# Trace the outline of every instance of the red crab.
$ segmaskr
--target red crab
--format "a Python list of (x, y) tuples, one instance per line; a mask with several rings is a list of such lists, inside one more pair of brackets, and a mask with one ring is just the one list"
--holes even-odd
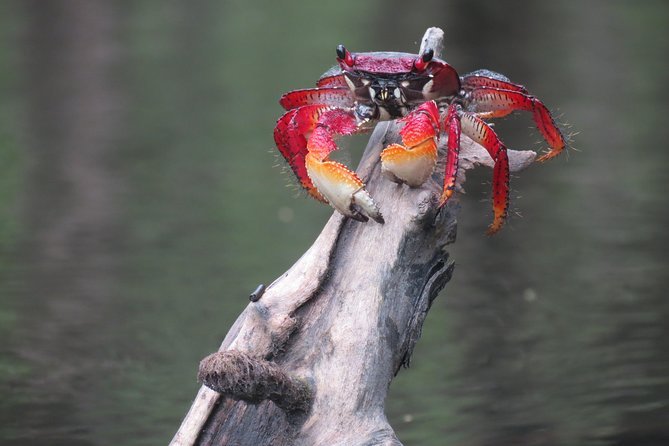
[(565, 146), (565, 141), (547, 108), (521, 85), (513, 83), (503, 75), (487, 70), (480, 70), (461, 76), (445, 61), (435, 58), (433, 49), (427, 49), (420, 55), (395, 52), (351, 53), (340, 44), (336, 50), (338, 64), (322, 75), (315, 88), (291, 91), (281, 97), (280, 104), (288, 111), (278, 120), (274, 133), (276, 145), (303, 186), (311, 196), (330, 205), (343, 214), (359, 221), (367, 221), (369, 217), (380, 223), (384, 221), (378, 207), (366, 190), (361, 179), (344, 165), (329, 159), (329, 154), (337, 149), (335, 137), (370, 131), (378, 121), (399, 119), (404, 124), (400, 131), (403, 144), (392, 144), (381, 152), (382, 170), (394, 180), (417, 188), (432, 175), (437, 161), (437, 139), (442, 132), (448, 136), (443, 192), (439, 201), (441, 207), (452, 194), (455, 186), (461, 132), (484, 147), (494, 160), (492, 195), (494, 219), (488, 230), (489, 235), (495, 233), (503, 226), (508, 206), (509, 184), (509, 167), (506, 148), (486, 120), (505, 116), (517, 110), (531, 110), (536, 125), (551, 149), (537, 160), (544, 161), (557, 156)]

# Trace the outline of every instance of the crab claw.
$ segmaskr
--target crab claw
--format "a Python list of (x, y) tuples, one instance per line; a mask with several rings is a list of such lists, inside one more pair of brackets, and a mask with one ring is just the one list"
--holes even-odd
[(314, 185), (331, 206), (341, 213), (355, 220), (365, 222), (370, 218), (383, 225), (384, 220), (375, 202), (364, 188), (364, 184), (356, 174), (340, 163), (325, 159), (321, 159), (313, 153), (308, 153), (306, 157), (306, 164), (307, 172)]
[(418, 187), (424, 183), (430, 176), (434, 170), (437, 158), (436, 144), (431, 140), (421, 142), (418, 146), (408, 148), (399, 144), (392, 144), (386, 147), (382, 153), (382, 171), (394, 181), (400, 183), (405, 183), (411, 187)]
[(400, 131), (403, 144), (392, 144), (385, 148), (381, 154), (382, 166), (382, 171), (396, 182), (406, 183), (411, 187), (417, 187), (423, 184), (433, 173), (437, 159), (437, 147), (435, 138), (439, 130), (439, 112), (434, 101), (429, 101), (419, 107), (401, 120), (406, 124)]

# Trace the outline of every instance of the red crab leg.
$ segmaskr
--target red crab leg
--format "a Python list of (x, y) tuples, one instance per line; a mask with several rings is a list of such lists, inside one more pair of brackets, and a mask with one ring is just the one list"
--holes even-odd
[(444, 130), (448, 132), (447, 154), (444, 179), (444, 188), (439, 203), (439, 207), (442, 207), (451, 196), (455, 187), (459, 155), (461, 124), (456, 104), (450, 104), (448, 108), (446, 117), (444, 121)]
[[(486, 70), (488, 75), (483, 74), (479, 74), (476, 72), (465, 75), (462, 79), (461, 85), (463, 89), (468, 90), (480, 87), (489, 87), (515, 91), (527, 94), (529, 93), (524, 86), (510, 82), (502, 75), (492, 72)], [(500, 77), (498, 78), (491, 77), (491, 75)]]
[(355, 117), (348, 109), (333, 108), (323, 112), (307, 143), (306, 168), (308, 175), (318, 192), (326, 199), (329, 204), (341, 213), (358, 221), (367, 221), (369, 217), (380, 223), (385, 222), (375, 202), (364, 188), (364, 184), (357, 175), (342, 164), (328, 159), (330, 153), (338, 148), (332, 135), (346, 135), (354, 133), (360, 130)]
[(319, 88), (298, 90), (292, 91), (283, 95), (280, 100), (280, 104), (284, 109), (288, 110), (305, 105), (323, 104), (327, 104), (331, 106), (344, 107), (350, 107), (354, 105), (354, 99), (349, 88), (339, 87), (326, 87), (324, 88)]
[(344, 87), (348, 88), (348, 84), (346, 82), (344, 74), (338, 74), (336, 75), (323, 77), (316, 83), (317, 87)]
[(542, 102), (533, 96), (522, 92), (490, 87), (482, 87), (472, 90), (469, 97), (476, 112), (481, 114), (485, 117), (491, 117), (491, 113), (498, 117), (516, 110), (529, 110), (533, 112), (533, 117), (537, 127), (552, 149), (537, 160), (542, 162), (557, 156), (564, 148), (566, 144), (550, 113)]
[[(470, 91), (477, 88), (484, 87), (489, 87), (529, 94), (524, 86), (513, 83), (507, 80), (503, 75), (485, 70), (467, 74), (462, 79), (461, 85), (463, 89)], [(510, 114), (515, 110), (511, 109), (503, 109), (494, 111), (480, 112), (476, 114), (483, 119), (496, 118), (500, 118)]]
[(436, 137), (439, 133), (439, 111), (434, 101), (429, 101), (417, 108), (401, 119), (405, 125), (400, 131), (403, 144), (391, 144), (381, 152), (382, 170), (390, 175), (394, 180), (405, 183), (412, 187), (420, 186), (428, 179), (434, 170), (437, 159), (437, 150)]
[(485, 147), (495, 162), (493, 173), (493, 186), (492, 190), (494, 219), (492, 224), (488, 228), (487, 234), (492, 235), (501, 229), (503, 225), (507, 214), (509, 198), (509, 163), (506, 148), (491, 127), (480, 118), (473, 113), (462, 113), (460, 117), (462, 132), (476, 142)]

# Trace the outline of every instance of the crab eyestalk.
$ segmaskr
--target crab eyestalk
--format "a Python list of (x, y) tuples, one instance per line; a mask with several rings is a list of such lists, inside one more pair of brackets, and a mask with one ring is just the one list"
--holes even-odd
[(354, 59), (351, 53), (350, 53), (342, 44), (338, 45), (336, 50), (339, 62), (343, 61), (347, 65), (351, 68), (354, 64)]
[(427, 48), (423, 54), (418, 57), (414, 63), (414, 66), (417, 71), (424, 71), (431, 60), (433, 59), (434, 53), (433, 49)]

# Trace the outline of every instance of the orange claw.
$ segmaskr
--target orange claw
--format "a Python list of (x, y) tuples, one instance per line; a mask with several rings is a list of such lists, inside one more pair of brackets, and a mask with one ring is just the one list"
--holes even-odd
[(322, 196), (326, 198), (327, 202), (342, 214), (359, 221), (367, 221), (369, 216), (380, 224), (385, 222), (376, 204), (364, 188), (364, 184), (357, 175), (342, 164), (334, 161), (320, 158), (315, 153), (307, 153), (306, 158), (306, 164), (307, 172), (314, 185)]
[(383, 218), (375, 202), (364, 188), (364, 184), (356, 174), (344, 165), (329, 159), (329, 154), (338, 149), (333, 137), (334, 134), (351, 134), (358, 130), (355, 118), (349, 113), (343, 109), (333, 108), (323, 112), (311, 134), (306, 146), (308, 152), (305, 156), (306, 173), (314, 187), (323, 198), (334, 208), (344, 215), (359, 221), (367, 221), (369, 217), (380, 223), (384, 223)]
[(439, 111), (434, 101), (429, 101), (417, 108), (401, 120), (406, 124), (400, 131), (403, 144), (391, 144), (381, 152), (382, 171), (398, 182), (406, 183), (411, 187), (417, 187), (423, 184), (431, 175), (436, 164), (438, 154), (436, 140), (439, 130)]
[(429, 178), (433, 171), (437, 160), (437, 147), (433, 138), (424, 141), (415, 146), (408, 148), (399, 144), (392, 144), (386, 147), (381, 155), (383, 172), (390, 174), (391, 178), (407, 184), (411, 187), (417, 187), (421, 185)]

